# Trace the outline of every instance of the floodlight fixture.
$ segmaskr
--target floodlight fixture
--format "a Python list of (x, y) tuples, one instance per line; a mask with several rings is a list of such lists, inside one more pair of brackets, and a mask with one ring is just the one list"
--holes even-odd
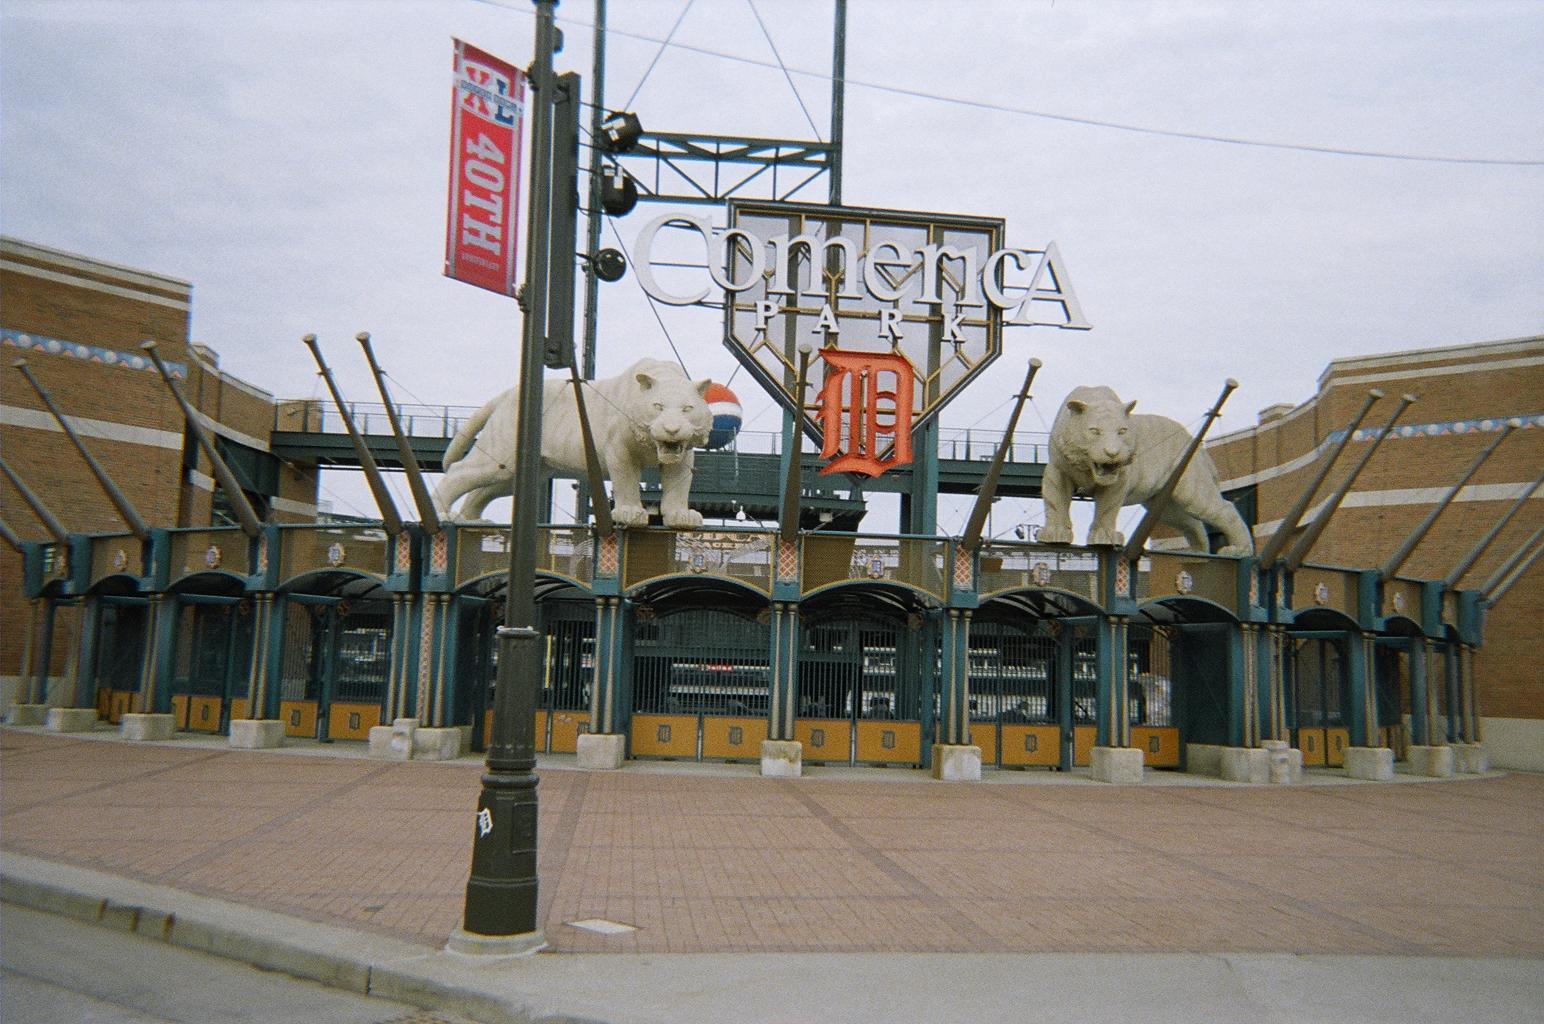
[(606, 151), (614, 153), (631, 152), (644, 132), (639, 118), (633, 112), (609, 112), (601, 122), (601, 136), (599, 142)]
[(611, 165), (606, 168), (601, 184), (601, 207), (610, 216), (623, 216), (631, 212), (639, 201), (639, 192), (636, 184), (626, 172), (616, 165)]
[(610, 283), (621, 280), (626, 272), (626, 260), (622, 253), (612, 248), (604, 248), (590, 258), (590, 262), (594, 272), (600, 280)]

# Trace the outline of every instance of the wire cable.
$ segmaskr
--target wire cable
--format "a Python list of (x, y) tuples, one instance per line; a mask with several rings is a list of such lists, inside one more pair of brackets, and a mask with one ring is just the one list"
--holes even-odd
[[(945, 94), (849, 77), (844, 78), (845, 85), (891, 94), (1002, 113), (1158, 137), (1325, 155), (1453, 165), (1544, 167), (1544, 158), (1527, 158), (1454, 156), (1365, 149), (1279, 141), (1185, 130), (1160, 128), (1127, 122), (1079, 116)], [(738, 63), (770, 69), (780, 69), (780, 64), (727, 52), (615, 28), (607, 27), (608, 34), (662, 45)], [(782, 69), (788, 73), (829, 81), (830, 74), (795, 67)], [(522, 10), (502, 0), (475, 0), (482, 3), (511, 10)], [(578, 27), (594, 28), (592, 24), (580, 20), (558, 17), (558, 21)]]
[(824, 142), (824, 138), (807, 108), (797, 87), (786, 65), (782, 59), (771, 34), (761, 16), (754, 0), (747, 0), (748, 5), (764, 35), (776, 61), (786, 80), (817, 141)]
[[(687, 0), (684, 6), (666, 37), (662, 40), (658, 40), (660, 45), (653, 58), (628, 99), (620, 109), (625, 110), (630, 110), (639, 93), (665, 51), (667, 47), (671, 46), (674, 35), (681, 25), (696, 0)], [(583, 26), (593, 28), (593, 25)], [(611, 31), (608, 27), (607, 32)]]

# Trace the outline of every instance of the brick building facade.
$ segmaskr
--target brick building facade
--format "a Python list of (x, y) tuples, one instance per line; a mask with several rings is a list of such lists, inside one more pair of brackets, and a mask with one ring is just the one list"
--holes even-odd
[[(1443, 579), (1534, 482), (1544, 466), (1544, 336), (1504, 341), (1334, 360), (1320, 377), (1317, 394), (1296, 407), (1275, 406), (1261, 412), (1259, 425), (1211, 440), (1208, 447), (1226, 492), (1254, 496), (1256, 545), (1263, 544), (1311, 481), (1372, 387), (1384, 391), (1308, 507), (1304, 522), (1310, 521), (1389, 419), (1401, 393), (1416, 397), (1360, 476), (1307, 558), (1312, 563), (1378, 568), (1419, 525), (1509, 419), (1522, 421), (1462, 490), (1401, 568), (1401, 575)], [(1544, 762), (1544, 681), (1538, 649), (1539, 623), (1544, 620), (1544, 566), (1534, 566), (1485, 616), (1485, 643), (1476, 657), (1477, 696), (1486, 725), (1486, 745), (1532, 747), (1534, 760)], [(1544, 523), (1544, 489), (1528, 501), (1458, 585), (1475, 590)]]
[[(301, 522), (315, 519), (317, 478), (315, 468), (281, 464), (268, 449), (275, 416), (273, 396), (219, 370), (217, 354), (189, 338), (192, 286), (187, 282), (3, 237), (0, 241), (0, 348), (8, 359), (0, 377), (0, 456), (70, 533), (126, 532), (127, 526), (31, 385), (10, 364), (22, 358), (141, 517), (151, 527), (203, 526), (225, 521), (225, 500), (173, 396), (139, 346), (149, 339), (181, 378), (185, 395), (211, 429), (251, 501), (274, 522)], [(0, 682), (14, 686), (29, 639), (40, 643), (18, 591), (23, 566), (16, 550), (0, 544)], [(44, 540), (47, 529), (8, 480), (0, 480), (0, 519), (23, 540)], [(71, 614), (62, 614), (54, 630), (52, 675), (64, 675), (77, 626)]]

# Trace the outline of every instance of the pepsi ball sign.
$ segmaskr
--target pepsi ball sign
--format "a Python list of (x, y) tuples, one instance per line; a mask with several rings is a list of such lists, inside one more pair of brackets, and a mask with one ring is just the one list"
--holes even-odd
[(742, 410), (737, 396), (723, 384), (711, 383), (705, 396), (712, 419), (712, 424), (707, 442), (704, 447), (708, 449), (720, 449), (732, 443), (742, 425)]

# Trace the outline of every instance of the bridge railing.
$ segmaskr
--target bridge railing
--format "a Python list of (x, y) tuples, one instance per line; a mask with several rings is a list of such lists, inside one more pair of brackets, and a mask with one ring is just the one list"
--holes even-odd
[[(477, 410), (478, 406), (399, 404), (395, 409), (408, 436), (451, 439), (459, 429)], [(329, 434), (346, 434), (346, 428), (335, 406), (319, 399), (281, 401), (276, 408), (274, 430), (285, 432)], [(357, 402), (345, 404), (357, 428), (364, 435), (390, 435), (392, 431), (384, 403)]]
[[(409, 436), (450, 439), (477, 410), (478, 406), (403, 404), (397, 406), (398, 415)], [(281, 401), (276, 410), (275, 431), (343, 435), (347, 431), (334, 405), (319, 399)], [(939, 458), (949, 460), (981, 461), (990, 460), (1002, 435), (996, 430), (978, 428), (944, 428), (939, 431)], [(1009, 459), (1014, 462), (1044, 463), (1048, 457), (1049, 434), (1038, 432), (1016, 432), (1011, 439)], [(346, 404), (359, 431), (368, 435), (392, 433), (384, 404), (359, 402)], [(747, 454), (779, 454), (781, 447), (781, 431), (741, 431), (727, 450)]]

